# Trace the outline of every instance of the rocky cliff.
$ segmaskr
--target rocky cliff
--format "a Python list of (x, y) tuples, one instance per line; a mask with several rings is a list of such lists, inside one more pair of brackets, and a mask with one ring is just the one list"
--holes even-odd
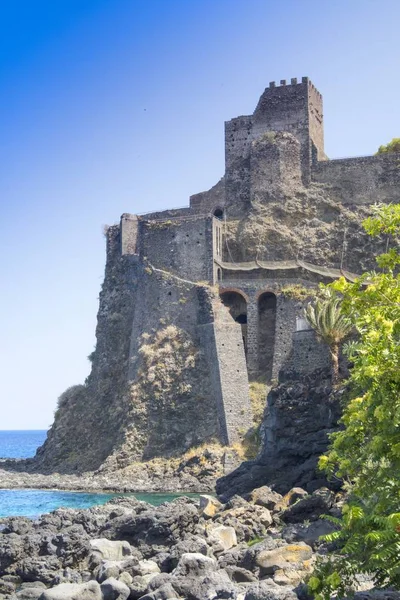
[(318, 458), (326, 451), (329, 434), (337, 429), (337, 424), (341, 411), (340, 400), (346, 390), (333, 390), (329, 371), (317, 370), (312, 373), (304, 375), (293, 372), (282, 373), (280, 383), (269, 392), (265, 411), (261, 426), (261, 447), (256, 460), (245, 462), (232, 472), (218, 480), (216, 489), (218, 494), (226, 500), (235, 494), (244, 495), (256, 487), (267, 485), (272, 487), (281, 493), (286, 493), (292, 486), (299, 486), (311, 493), (319, 487), (327, 485), (327, 481), (317, 468)]

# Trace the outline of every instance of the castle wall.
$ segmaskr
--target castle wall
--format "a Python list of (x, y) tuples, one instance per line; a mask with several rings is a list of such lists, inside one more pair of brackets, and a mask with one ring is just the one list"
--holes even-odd
[[(325, 159), (324, 148), (322, 96), (306, 76), (299, 84), (296, 79), (292, 79), (290, 85), (286, 85), (286, 81), (282, 79), (281, 84), (277, 87), (273, 81), (261, 96), (253, 115), (237, 117), (225, 123), (225, 156), (226, 170), (225, 179), (226, 201), (228, 205), (234, 204), (238, 205), (237, 212), (246, 211), (252, 198), (250, 183), (252, 168), (251, 162), (252, 152), (252, 144), (266, 133), (275, 132), (287, 132), (295, 136), (300, 142), (300, 158), (302, 179), (305, 184), (309, 184), (311, 162)], [(230, 209), (230, 215), (236, 216), (235, 212)]]
[(213, 212), (217, 208), (223, 209), (225, 202), (225, 178), (223, 177), (220, 181), (209, 190), (190, 196), (190, 209), (194, 212), (203, 213), (201, 214)]
[(313, 165), (312, 170), (312, 180), (316, 182), (326, 184), (330, 186), (329, 194), (339, 202), (347, 204), (371, 204), (377, 202), (400, 202), (400, 155), (393, 153), (380, 155), (323, 161)]
[(135, 215), (125, 213), (121, 216), (120, 225), (120, 240), (121, 254), (124, 255), (134, 254), (138, 254), (138, 246), (139, 224), (138, 217)]
[(305, 330), (303, 331), (295, 331), (292, 335), (292, 351), (290, 356), (284, 366), (284, 371), (291, 371), (293, 377), (293, 372), (299, 375), (306, 375), (311, 374), (317, 370), (329, 367), (331, 363), (330, 353), (327, 345), (320, 342), (317, 338), (314, 330)]
[[(234, 279), (226, 280), (224, 270), (224, 278), (219, 287), (221, 293), (225, 291), (237, 291), (243, 293), (247, 299), (247, 366), (250, 378), (256, 378), (260, 377), (273, 379), (277, 379), (279, 372), (290, 358), (292, 353), (292, 340), (293, 334), (296, 330), (296, 317), (302, 316), (305, 302), (285, 295), (285, 287), (297, 284), (313, 287), (312, 283), (299, 278), (283, 279), (276, 278), (255, 280)], [(260, 302), (265, 291), (276, 295), (275, 322), (275, 330), (271, 335), (274, 339), (274, 349), (272, 363), (266, 368), (261, 355), (263, 342), (260, 338), (260, 319), (262, 315), (260, 309)]]
[(221, 434), (221, 439), (224, 444), (230, 445), (238, 440), (243, 433), (252, 426), (252, 419), (246, 363), (242, 335), (241, 326), (231, 318), (226, 308), (221, 306), (219, 302), (214, 302), (212, 310), (212, 321), (199, 324), (199, 333), (203, 348), (207, 348), (207, 355), (209, 370), (209, 374), (212, 384), (213, 393), (216, 400)]
[(182, 278), (194, 281), (206, 281), (211, 283), (213, 279), (213, 265), (212, 254), (213, 250), (212, 217), (192, 216), (182, 218), (162, 220), (140, 220), (140, 256), (156, 267), (177, 274)]

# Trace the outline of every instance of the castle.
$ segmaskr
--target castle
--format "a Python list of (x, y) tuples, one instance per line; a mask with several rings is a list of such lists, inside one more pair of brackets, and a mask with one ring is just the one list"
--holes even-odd
[[(359, 226), (371, 203), (400, 201), (400, 155), (387, 154), (330, 161), (325, 154), (322, 96), (306, 76), (299, 80), (271, 82), (261, 96), (253, 115), (237, 117), (225, 123), (225, 176), (210, 190), (191, 196), (189, 207), (141, 215), (123, 214), (119, 224), (108, 229), (106, 274), (101, 294), (92, 371), (84, 388), (77, 391), (74, 401), (90, 424), (75, 431), (75, 448), (88, 456), (84, 468), (96, 468), (101, 464), (124, 466), (131, 461), (173, 454), (215, 437), (226, 446), (235, 442), (252, 424), (248, 379), (274, 380), (284, 368), (306, 373), (329, 362), (328, 351), (317, 342), (303, 320), (304, 293), (295, 293), (342, 276), (352, 280), (364, 269), (372, 267), (378, 243), (364, 237)], [(39, 456), (58, 455), (58, 464), (73, 464), (74, 457), (66, 459), (68, 423), (61, 425), (58, 417)], [(91, 430), (91, 448), (87, 449), (87, 430)]]

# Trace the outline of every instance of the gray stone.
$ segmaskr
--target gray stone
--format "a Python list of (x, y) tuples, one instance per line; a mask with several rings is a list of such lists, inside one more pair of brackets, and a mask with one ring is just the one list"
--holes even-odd
[(130, 590), (128, 586), (123, 582), (111, 577), (103, 582), (100, 587), (101, 587), (101, 592), (103, 596), (103, 600), (127, 600), (130, 594)]
[(96, 539), (90, 540), (90, 545), (93, 551), (100, 555), (102, 559), (115, 561), (122, 560), (128, 556), (132, 554), (131, 548), (129, 543), (125, 541), (112, 541), (104, 538), (102, 539)]
[(43, 591), (44, 590), (38, 587), (32, 587), (30, 588), (26, 588), (19, 590), (16, 594), (18, 600), (38, 600), (38, 598), (42, 595)]
[(250, 586), (245, 595), (245, 600), (297, 600), (297, 596), (295, 592), (288, 587), (280, 586), (270, 580), (264, 580)]
[(182, 555), (176, 568), (173, 572), (173, 577), (198, 577), (217, 570), (217, 563), (215, 559), (203, 555), (199, 553), (188, 553)]
[(75, 584), (63, 583), (57, 586), (47, 590), (42, 593), (39, 600), (103, 600), (100, 585), (94, 581), (80, 584)]

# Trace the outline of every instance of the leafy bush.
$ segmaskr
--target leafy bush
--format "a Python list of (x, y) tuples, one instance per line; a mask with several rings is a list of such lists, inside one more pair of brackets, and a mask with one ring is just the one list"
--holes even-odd
[[(391, 586), (400, 589), (400, 328), (400, 254), (393, 249), (378, 258), (378, 264), (384, 271), (364, 274), (356, 283), (348, 283), (343, 278), (329, 287), (343, 294), (342, 309), (353, 324), (358, 334), (357, 340), (347, 345), (347, 353), (353, 364), (350, 379), (350, 395), (342, 416), (343, 429), (331, 435), (331, 451), (320, 459), (320, 465), (330, 476), (342, 478), (349, 493), (349, 503), (344, 506), (342, 518), (336, 521), (340, 530), (324, 537), (340, 546), (338, 554), (319, 564), (309, 583), (309, 588), (317, 597), (326, 600), (331, 597), (333, 590), (341, 598), (357, 587), (357, 573), (370, 574), (378, 587)], [(400, 229), (400, 205), (376, 205), (373, 216), (366, 220), (363, 227), (371, 235), (385, 234), (398, 236)]]
[(400, 153), (400, 138), (393, 138), (388, 144), (380, 146), (377, 153), (375, 154), (394, 153)]

